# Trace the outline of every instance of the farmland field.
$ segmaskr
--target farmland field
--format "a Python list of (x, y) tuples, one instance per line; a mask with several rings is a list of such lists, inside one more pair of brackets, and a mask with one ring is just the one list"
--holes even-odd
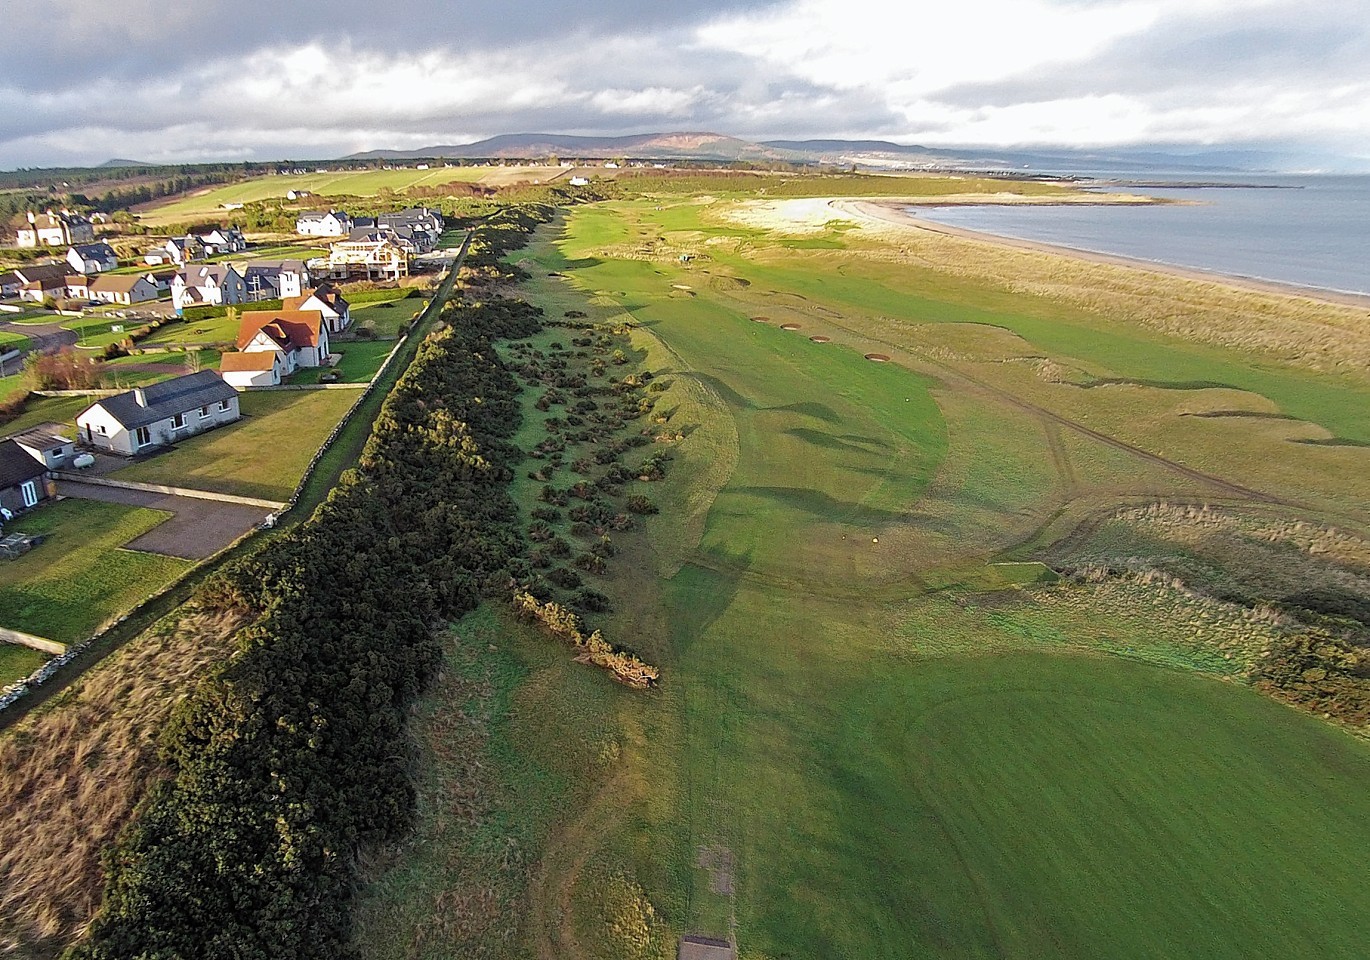
[(118, 479), (183, 486), (230, 494), (283, 501), (292, 493), (318, 448), (356, 399), (355, 391), (325, 391), (247, 393), (240, 396), (241, 420), (183, 441), (170, 450), (120, 469), (113, 475)]
[(20, 558), (0, 564), (0, 625), (70, 644), (86, 638), (107, 621), (151, 595), (190, 566), (185, 560), (121, 549), (127, 543), (164, 521), (168, 515), (160, 511), (68, 498), (42, 507), (12, 523), (15, 531), (49, 535), (47, 541)]
[[(1361, 314), (1145, 278), (1185, 330), (1161, 330), (1133, 317), (1129, 279), (1102, 267), (1068, 278), (1056, 258), (998, 260), (987, 245), (911, 233), (894, 239), (848, 222), (787, 234), (731, 217), (733, 200), (656, 199), (580, 208), (518, 257), (533, 278), (520, 291), (554, 319), (574, 310), (603, 325), (631, 324), (631, 370), (650, 370), (669, 463), (664, 480), (634, 485), (661, 509), (638, 533), (613, 535), (619, 556), (585, 579), (614, 605), (591, 621), (663, 671), (659, 689), (627, 691), (493, 606), (453, 627), (444, 675), (418, 711), (419, 837), (375, 864), (359, 915), (357, 944), (373, 957), (673, 957), (680, 934), (735, 936), (741, 957), (1361, 957), (1370, 899), (1361, 875), (1370, 850), (1370, 728), (1347, 714), (1340, 726), (1259, 693), (1256, 680), (1302, 622), (1259, 604), (1302, 583), (1338, 583), (1351, 597), (1370, 587), (1370, 454), (1364, 446), (1370, 386), (1362, 368), (1313, 366), (1316, 345), (1215, 342), (1210, 332), (1255, 305), (1271, 338), (1316, 323), (1364, 329)], [(525, 391), (524, 449), (549, 436), (536, 389)], [(525, 512), (541, 505), (531, 458), (514, 483)], [(579, 362), (555, 326), (532, 340), (537, 351)]]

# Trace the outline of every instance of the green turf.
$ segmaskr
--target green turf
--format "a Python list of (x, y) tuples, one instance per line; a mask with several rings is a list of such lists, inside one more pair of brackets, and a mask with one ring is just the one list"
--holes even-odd
[(329, 433), (357, 398), (355, 391), (308, 391), (304, 392), (253, 392), (240, 396), (241, 420), (177, 443), (174, 448), (118, 470), (114, 475), (118, 479), (176, 485), (244, 496), (283, 501), (293, 492), (308, 464)]
[(407, 298), (363, 304), (351, 308), (353, 329), (370, 328), (380, 338), (393, 339), (398, 337), (401, 329), (411, 323), (415, 314), (423, 309), (423, 300)]
[[(392, 341), (352, 341), (333, 343), (332, 351), (340, 354), (342, 358), (334, 368), (340, 375), (339, 383), (363, 383), (369, 381), (380, 368), (386, 357), (395, 345)], [(288, 378), (290, 384), (317, 384), (325, 372), (325, 368), (302, 368)]]
[(165, 512), (86, 500), (68, 499), (40, 507), (11, 524), (15, 531), (49, 534), (48, 541), (14, 561), (0, 561), (0, 625), (67, 643), (77, 642), (91, 635), (104, 623), (152, 594), (190, 566), (189, 561), (119, 548), (169, 518)]
[(48, 660), (48, 655), (27, 647), (9, 643), (0, 642), (0, 688), (19, 681), (27, 677), (35, 670)]
[[(236, 339), (240, 321), (235, 317), (224, 316), (192, 321), (175, 321), (167, 323), (139, 342), (139, 347), (170, 347), (188, 344), (233, 343)], [(250, 305), (237, 308), (239, 315)]]

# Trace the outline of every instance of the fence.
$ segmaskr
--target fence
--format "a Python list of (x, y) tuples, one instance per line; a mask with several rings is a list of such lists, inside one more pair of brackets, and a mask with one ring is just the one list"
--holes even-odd
[(284, 503), (264, 499), (225, 494), (193, 488), (184, 488), (175, 486), (132, 481), (125, 481), (59, 470), (52, 473), (58, 480), (119, 489), (123, 489), (257, 507), (273, 510), (278, 510), (286, 506)]

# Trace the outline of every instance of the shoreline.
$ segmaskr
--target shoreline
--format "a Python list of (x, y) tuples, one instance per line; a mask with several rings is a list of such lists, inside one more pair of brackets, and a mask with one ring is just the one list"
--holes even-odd
[(833, 210), (856, 218), (902, 229), (921, 230), (959, 239), (989, 243), (1034, 252), (1163, 274), (1197, 282), (1218, 284), (1249, 291), (1370, 309), (1370, 295), (1301, 285), (1293, 283), (1212, 271), (1115, 254), (1001, 235), (942, 224), (920, 218), (904, 209), (906, 203), (864, 199), (854, 200), (839, 199), (829, 202)]

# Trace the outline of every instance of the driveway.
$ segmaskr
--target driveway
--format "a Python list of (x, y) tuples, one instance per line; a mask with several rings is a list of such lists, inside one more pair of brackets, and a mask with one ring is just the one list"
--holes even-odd
[(76, 332), (64, 329), (58, 323), (30, 324), (21, 324), (0, 320), (0, 331), (17, 334), (29, 338), (31, 344), (24, 352), (37, 352), (76, 344), (78, 339)]
[(125, 546), (130, 549), (194, 560), (202, 559), (216, 554), (261, 522), (270, 512), (264, 508), (134, 490), (106, 487), (63, 480), (56, 483), (59, 495), (148, 508), (170, 512), (172, 517)]

